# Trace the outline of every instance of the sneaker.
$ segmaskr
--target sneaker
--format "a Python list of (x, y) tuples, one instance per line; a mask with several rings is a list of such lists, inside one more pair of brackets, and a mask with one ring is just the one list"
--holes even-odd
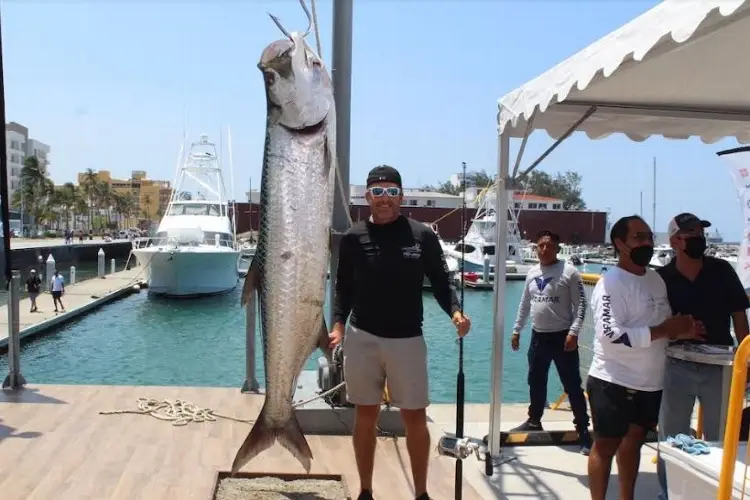
[(368, 490), (362, 490), (360, 494), (357, 498), (357, 500), (374, 500), (372, 494), (372, 492)]
[(587, 428), (582, 430), (583, 431), (579, 431), (580, 454), (588, 456), (591, 450), (592, 442), (591, 435)]
[(540, 422), (532, 422), (531, 420), (527, 420), (522, 424), (512, 429), (511, 428), (511, 432), (526, 432), (543, 431), (543, 428)]
[(423, 494), (417, 497), (416, 496), (416, 500), (431, 500), (427, 493), (423, 493)]

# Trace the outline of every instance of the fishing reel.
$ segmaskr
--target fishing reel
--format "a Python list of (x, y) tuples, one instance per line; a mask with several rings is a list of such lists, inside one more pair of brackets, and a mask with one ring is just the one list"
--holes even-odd
[(465, 437), (459, 438), (451, 434), (447, 434), (440, 438), (437, 448), (439, 455), (461, 460), (463, 460), (474, 454), (477, 459), (481, 461), (483, 452), (486, 452), (482, 443)]
[[(343, 360), (343, 346), (337, 345), (333, 350), (331, 362), (324, 356), (318, 358), (318, 385), (321, 392), (329, 391), (340, 384), (344, 381)], [(324, 399), (331, 407), (343, 407), (347, 406), (346, 395), (346, 389), (343, 387), (324, 398)]]

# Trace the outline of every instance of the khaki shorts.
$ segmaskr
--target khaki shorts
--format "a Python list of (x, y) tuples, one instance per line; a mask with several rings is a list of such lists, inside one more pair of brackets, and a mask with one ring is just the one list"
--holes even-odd
[(427, 364), (427, 350), (423, 336), (407, 338), (385, 338), (376, 336), (355, 327), (349, 326), (346, 331), (343, 344), (344, 358), (344, 376), (347, 386), (347, 397), (350, 403), (357, 405), (379, 405), (383, 398), (383, 391), (386, 380), (391, 405), (401, 409), (423, 409), (429, 406), (429, 398)]

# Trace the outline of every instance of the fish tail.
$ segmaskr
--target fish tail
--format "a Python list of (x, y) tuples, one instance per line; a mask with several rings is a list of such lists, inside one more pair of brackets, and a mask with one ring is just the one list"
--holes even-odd
[(231, 469), (231, 475), (235, 474), (247, 463), (262, 452), (269, 448), (277, 441), (297, 458), (308, 474), (310, 470), (313, 457), (312, 452), (294, 413), (284, 426), (280, 427), (272, 426), (265, 418), (265, 405), (250, 432), (235, 456)]

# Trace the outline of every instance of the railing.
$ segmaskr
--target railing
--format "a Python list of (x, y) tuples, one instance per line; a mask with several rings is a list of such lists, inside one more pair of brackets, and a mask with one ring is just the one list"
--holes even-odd
[(717, 500), (730, 500), (733, 495), (733, 487), (736, 461), (739, 445), (740, 429), (746, 389), (748, 365), (750, 357), (750, 336), (747, 336), (740, 344), (734, 356), (732, 377), (729, 396), (726, 425), (724, 435), (722, 461), (717, 496)]
[(230, 239), (222, 238), (218, 235), (214, 237), (205, 237), (199, 241), (182, 240), (176, 237), (159, 237), (139, 238), (133, 240), (133, 249), (140, 249), (155, 246), (177, 247), (182, 248), (196, 247), (202, 245), (230, 248), (236, 250), (240, 249), (238, 245)]

